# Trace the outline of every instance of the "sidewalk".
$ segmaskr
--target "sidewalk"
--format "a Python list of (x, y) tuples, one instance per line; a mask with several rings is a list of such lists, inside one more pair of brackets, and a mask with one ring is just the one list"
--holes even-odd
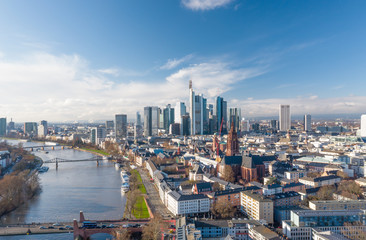
[(151, 210), (155, 215), (156, 213), (160, 215), (164, 218), (170, 218), (175, 216), (167, 209), (167, 208), (162, 202), (158, 193), (158, 191), (155, 186), (154, 183), (150, 182), (150, 177), (149, 177), (147, 172), (140, 168), (136, 169), (138, 170), (141, 176), (142, 180), (147, 192), (147, 201)]

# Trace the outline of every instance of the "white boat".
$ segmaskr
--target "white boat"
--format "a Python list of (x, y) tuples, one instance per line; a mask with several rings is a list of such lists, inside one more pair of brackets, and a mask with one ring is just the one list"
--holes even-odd
[(129, 177), (126, 175), (125, 174), (122, 178), (122, 182), (127, 182), (128, 184), (129, 180)]
[(119, 163), (115, 163), (115, 167), (117, 171), (120, 167), (120, 164)]
[(126, 182), (122, 184), (121, 189), (123, 192), (128, 192), (129, 190), (129, 183)]

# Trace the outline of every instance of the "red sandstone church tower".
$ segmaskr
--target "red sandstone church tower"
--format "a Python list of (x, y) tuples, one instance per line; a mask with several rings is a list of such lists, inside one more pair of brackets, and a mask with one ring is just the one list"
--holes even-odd
[(231, 126), (228, 136), (227, 141), (227, 147), (226, 156), (234, 156), (239, 154), (239, 143), (237, 133), (235, 130), (234, 124), (232, 121)]

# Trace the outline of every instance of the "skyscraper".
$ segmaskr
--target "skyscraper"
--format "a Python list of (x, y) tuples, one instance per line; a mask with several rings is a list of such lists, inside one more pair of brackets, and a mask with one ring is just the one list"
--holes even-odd
[(227, 103), (222, 97), (218, 96), (216, 100), (216, 107), (217, 125), (217, 130), (220, 131), (221, 125), (222, 124), (221, 134), (222, 133), (227, 133)]
[(48, 124), (46, 120), (43, 120), (40, 123), (39, 127), (38, 125), (38, 136), (43, 137), (47, 135), (48, 133)]
[(142, 136), (142, 125), (141, 116), (140, 112), (136, 112), (136, 122), (134, 128), (134, 138), (135, 140)]
[(137, 126), (141, 126), (142, 124), (141, 120), (141, 116), (140, 112), (136, 112), (136, 124)]
[(163, 111), (163, 122), (164, 128), (167, 134), (169, 131), (170, 124), (174, 123), (175, 114), (174, 113), (174, 107), (173, 109), (169, 103)]
[(92, 144), (97, 145), (101, 143), (106, 137), (106, 128), (102, 127), (95, 127), (91, 129), (91, 131), (90, 140)]
[(30, 135), (37, 135), (37, 131), (38, 131), (37, 127), (37, 123), (35, 122), (25, 122), (24, 125), (24, 133)]
[(361, 137), (365, 138), (366, 136), (366, 114), (362, 114), (364, 115), (361, 115), (361, 127), (360, 125), (361, 129)]
[(5, 136), (6, 134), (7, 123), (6, 118), (0, 118), (0, 136)]
[(115, 133), (116, 139), (121, 139), (127, 137), (127, 115), (125, 114), (116, 114), (115, 117)]
[(234, 123), (234, 128), (235, 126), (236, 131), (240, 131), (240, 127), (241, 113), (241, 109), (239, 108), (230, 108), (229, 111), (229, 121), (230, 127), (231, 129), (231, 124)]
[(154, 107), (149, 106), (144, 108), (144, 136), (146, 137), (150, 136), (154, 136), (158, 135), (159, 124), (160, 120), (160, 110), (158, 107), (152, 106)]
[(114, 127), (114, 121), (112, 120), (107, 120), (105, 125), (107, 130), (112, 130)]
[(311, 116), (310, 114), (306, 114), (305, 116), (304, 114), (304, 131), (308, 131), (307, 132), (312, 130), (311, 125)]
[(11, 120), (8, 124), (8, 129), (10, 130), (14, 130), (15, 128), (15, 124), (12, 120), (11, 118)]
[(290, 105), (280, 105), (279, 108), (279, 125), (280, 131), (288, 131), (291, 127), (291, 122), (290, 109)]
[(192, 82), (190, 80), (190, 107), (189, 111), (190, 115), (190, 125), (191, 135), (200, 135), (204, 134), (204, 122), (206, 114), (206, 107), (205, 109), (206, 104), (206, 100), (201, 93), (201, 95), (195, 95), (195, 93), (193, 90), (192, 86)]
[(174, 115), (175, 113), (174, 122), (177, 123), (181, 123), (182, 119), (182, 115), (183, 116), (187, 114), (186, 109), (185, 103), (183, 102), (177, 102), (175, 108)]

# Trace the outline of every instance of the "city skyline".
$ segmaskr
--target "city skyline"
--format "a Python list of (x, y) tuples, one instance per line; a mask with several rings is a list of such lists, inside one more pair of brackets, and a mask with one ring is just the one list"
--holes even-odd
[(362, 13), (366, 5), (363, 1), (343, 2), (324, 1), (290, 2), (244, 2), (236, 0), (203, 1), (199, 0), (177, 1), (146, 3), (110, 1), (107, 5), (96, 2), (79, 2), (65, 1), (57, 3), (38, 1), (27, 2), (15, 1), (4, 2), (0, 12), (0, 20), (5, 23), (0, 28), (5, 37), (0, 39), (0, 82), (4, 91), (1, 96), (0, 117), (13, 118), (15, 122), (38, 121), (46, 118), (49, 122), (77, 121), (81, 120), (92, 121), (112, 119), (115, 114), (122, 113), (132, 116), (146, 106), (164, 106), (181, 102), (189, 105), (188, 81), (192, 79), (194, 90), (207, 98), (207, 103), (214, 103), (216, 96), (224, 97), (229, 108), (241, 108), (241, 114), (244, 118), (277, 116), (279, 104), (291, 105), (291, 115), (316, 114), (363, 114), (366, 108), (365, 86), (363, 82), (366, 58), (364, 44), (366, 35), (362, 23), (366, 18)]

